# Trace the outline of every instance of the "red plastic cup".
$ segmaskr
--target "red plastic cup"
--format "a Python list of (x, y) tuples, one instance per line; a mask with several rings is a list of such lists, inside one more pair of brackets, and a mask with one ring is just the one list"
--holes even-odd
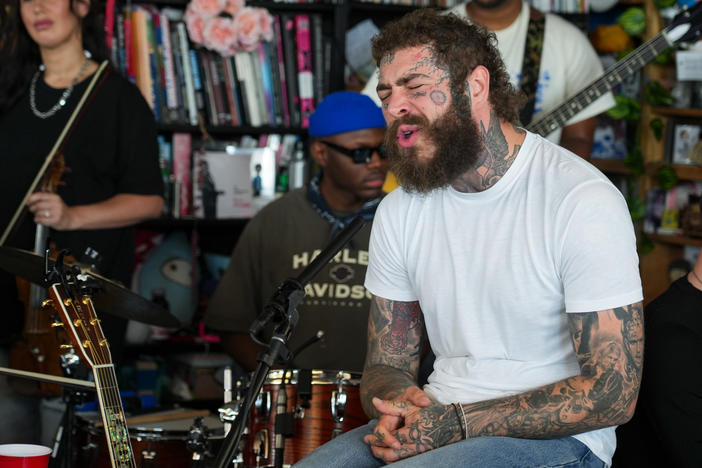
[(4, 444), (0, 446), (0, 468), (48, 468), (49, 458), (52, 451), (49, 447), (39, 445), (25, 444)]

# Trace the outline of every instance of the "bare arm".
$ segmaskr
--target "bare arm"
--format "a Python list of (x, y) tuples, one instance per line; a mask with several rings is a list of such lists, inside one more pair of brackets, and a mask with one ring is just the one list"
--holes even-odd
[(560, 145), (578, 155), (584, 159), (589, 160), (591, 154), (594, 141), (594, 133), (597, 121), (597, 117), (590, 118), (564, 127), (561, 134)]
[(91, 204), (70, 206), (66, 205), (58, 194), (38, 192), (31, 195), (28, 200), (28, 207), (35, 217), (35, 222), (60, 230), (77, 230), (117, 228), (133, 225), (150, 218), (159, 217), (163, 204), (163, 198), (159, 195), (117, 194), (103, 201)]
[[(567, 314), (577, 358), (580, 364), (581, 374), (513, 396), (463, 405), (467, 425), (464, 429), (468, 437), (499, 436), (538, 439), (557, 438), (624, 423), (630, 419), (633, 413), (638, 394), (642, 368), (643, 346), (643, 323), (642, 304), (638, 302), (624, 307), (596, 312)], [(406, 408), (393, 402), (381, 402), (376, 400), (375, 404), (382, 412), (404, 419), (404, 426), (394, 433), (382, 432), (366, 437), (366, 441), (375, 445), (372, 449), (375, 456), (390, 462), (460, 440), (460, 421), (451, 416), (451, 405), (434, 404), (426, 408)]]
[(257, 359), (260, 353), (263, 349), (260, 345), (256, 344), (246, 333), (224, 332), (221, 335), (223, 350), (228, 354), (240, 365), (248, 372), (254, 371), (257, 366)]
[(419, 369), (421, 345), (424, 333), (422, 313), (418, 302), (403, 302), (374, 297), (371, 302), (368, 326), (368, 347), (360, 389), (361, 401), (366, 414), (377, 418), (380, 414), (371, 402), (373, 397), (389, 400), (398, 397), (409, 388), (415, 386)]

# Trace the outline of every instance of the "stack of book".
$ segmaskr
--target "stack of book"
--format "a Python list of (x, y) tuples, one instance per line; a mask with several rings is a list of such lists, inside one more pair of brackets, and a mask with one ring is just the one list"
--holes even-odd
[(321, 13), (285, 13), (274, 16), (274, 37), (272, 41), (259, 43), (257, 50), (250, 52), (237, 52), (234, 56), (225, 57), (201, 47), (196, 47), (189, 41), (182, 10), (171, 8), (160, 9), (152, 4), (127, 4), (114, 11), (114, 24), (107, 28), (113, 63), (126, 76), (138, 86), (160, 123), (199, 125), (201, 116), (205, 124), (213, 126), (270, 126), (307, 128), (309, 116), (317, 105), (330, 90), (331, 36), (325, 32)]

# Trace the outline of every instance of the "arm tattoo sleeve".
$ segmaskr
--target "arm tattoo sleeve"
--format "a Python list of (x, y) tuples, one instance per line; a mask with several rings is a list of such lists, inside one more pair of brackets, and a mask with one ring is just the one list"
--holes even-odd
[(614, 309), (588, 313), (567, 313), (575, 351), (581, 370), (581, 374), (524, 393), (500, 399), (465, 405), (469, 436), (506, 436), (528, 438), (552, 438), (566, 436), (623, 423), (631, 419), (637, 398), (641, 376), (643, 356), (643, 313), (641, 302)]
[(375, 411), (371, 401), (373, 395), (386, 400), (398, 395), (409, 386), (416, 384), (424, 326), (421, 310), (418, 302), (403, 302), (374, 297), (370, 308), (368, 328), (368, 348), (361, 386), (361, 397), (364, 408), (369, 415)]

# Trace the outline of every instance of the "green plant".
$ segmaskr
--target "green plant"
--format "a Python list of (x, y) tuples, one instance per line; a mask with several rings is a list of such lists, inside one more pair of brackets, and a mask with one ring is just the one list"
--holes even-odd
[(661, 141), (663, 134), (664, 125), (662, 119), (661, 119), (657, 117), (652, 119), (649, 123), (649, 125), (651, 128), (657, 141)]
[(645, 96), (649, 103), (654, 106), (670, 106), (674, 103), (674, 99), (669, 90), (667, 90), (658, 80), (652, 80), (646, 84), (644, 91)]

